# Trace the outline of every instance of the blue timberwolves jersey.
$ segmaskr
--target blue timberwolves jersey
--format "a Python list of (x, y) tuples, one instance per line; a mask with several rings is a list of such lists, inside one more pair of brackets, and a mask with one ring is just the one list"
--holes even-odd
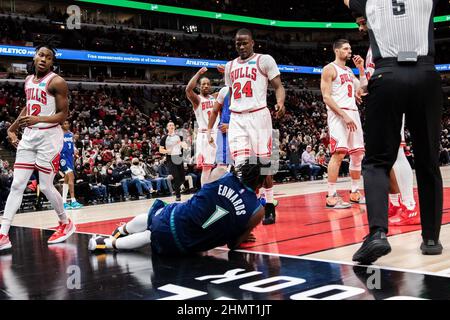
[(61, 155), (65, 157), (69, 157), (74, 155), (73, 137), (73, 133), (69, 132), (65, 132), (67, 133), (64, 133), (64, 143), (63, 148), (61, 152)]
[(224, 100), (224, 102), (221, 111), (221, 116), (220, 120), (219, 125), (224, 123), (227, 124), (229, 123), (230, 119), (230, 109), (229, 111), (230, 103), (230, 91), (229, 91)]
[(261, 205), (253, 191), (249, 190), (241, 183), (237, 177), (229, 172), (220, 179), (211, 183), (207, 184), (188, 201), (181, 204), (171, 204), (165, 208), (165, 215), (170, 215), (172, 234), (179, 245), (187, 252), (195, 252), (204, 251), (233, 242), (247, 230), (247, 227), (250, 217), (260, 209)]

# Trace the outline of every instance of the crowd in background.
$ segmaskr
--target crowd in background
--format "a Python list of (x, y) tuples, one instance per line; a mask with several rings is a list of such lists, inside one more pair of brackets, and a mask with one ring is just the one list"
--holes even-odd
[[(214, 37), (206, 35), (189, 36), (164, 32), (155, 32), (151, 33), (140, 31), (124, 29), (120, 27), (114, 28), (95, 27), (87, 33), (85, 27), (79, 30), (62, 29), (60, 24), (54, 24), (47, 22), (25, 19), (20, 19), (9, 17), (0, 17), (0, 44), (23, 45), (27, 43), (38, 43), (50, 37), (52, 42), (58, 48), (63, 48), (81, 50), (92, 50), (104, 52), (121, 52), (161, 56), (183, 57), (226, 60), (230, 60), (236, 58), (236, 53), (232, 36), (235, 32), (235, 28), (230, 31), (229, 37)], [(321, 45), (320, 40), (316, 40), (316, 47), (309, 47), (291, 48), (284, 45), (292, 40), (288, 34), (281, 35), (274, 41), (266, 41), (270, 38), (267, 34), (259, 38), (255, 36), (256, 45), (255, 52), (262, 52), (272, 55), (278, 64), (312, 66), (319, 66), (327, 64), (333, 56), (329, 45)], [(448, 63), (445, 53), (449, 50), (447, 42), (436, 43), (436, 63)], [(354, 53), (365, 56), (367, 49), (367, 43), (358, 44), (353, 42), (352, 48)]]

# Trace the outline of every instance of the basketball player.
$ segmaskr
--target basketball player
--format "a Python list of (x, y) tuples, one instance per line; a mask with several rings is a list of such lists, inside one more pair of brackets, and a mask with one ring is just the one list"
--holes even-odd
[[(222, 87), (218, 94), (212, 111), (209, 120), (207, 134), (207, 139), (212, 145), (217, 147), (216, 161), (217, 165), (223, 165), (225, 166), (232, 165), (231, 153), (230, 152), (228, 140), (228, 132), (230, 116), (230, 99), (231, 87)], [(219, 113), (220, 113), (220, 119), (216, 138), (217, 146), (215, 145), (214, 138), (212, 138), (211, 133)]]
[[(413, 191), (413, 174), (412, 169), (405, 155), (404, 148), (406, 144), (404, 134), (405, 115), (403, 113), (403, 120), (401, 130), (401, 143), (398, 151), (397, 158), (391, 170), (390, 177), (389, 212), (388, 210), (389, 222), (391, 225), (396, 226), (416, 224), (420, 224), (420, 216), (418, 213)], [(366, 58), (366, 63), (365, 74), (366, 82), (362, 78), (361, 85), (361, 89), (366, 95), (368, 82), (375, 71), (375, 65), (372, 59), (372, 52), (369, 47)], [(359, 31), (367, 36), (368, 29), (366, 19), (357, 13), (353, 13), (359, 27)]]
[[(68, 110), (68, 88), (64, 79), (52, 72), (56, 54), (55, 49), (47, 45), (43, 45), (36, 48), (36, 53), (33, 59), (35, 74), (27, 77), (25, 81), (26, 106), (22, 110), (18, 118), (8, 129), (8, 137), (11, 143), (17, 148), (16, 161), (14, 167), (14, 177), (6, 204), (0, 230), (0, 250), (9, 249), (11, 245), (8, 234), (13, 219), (22, 202), (23, 194), (29, 179), (35, 169), (39, 170), (39, 179), (40, 189), (52, 205), (58, 215), (59, 225), (57, 229), (48, 240), (48, 244), (63, 242), (75, 232), (75, 226), (67, 216), (63, 206), (62, 197), (53, 185), (53, 179), (59, 168), (59, 157), (63, 144), (63, 132), (60, 125), (67, 118)], [(17, 133), (19, 127), (25, 128), (20, 141), (18, 140)]]
[[(62, 195), (64, 207), (65, 210), (70, 209), (78, 209), (83, 207), (83, 205), (76, 201), (74, 187), (74, 150), (73, 133), (69, 131), (70, 127), (70, 124), (68, 120), (65, 120), (62, 126), (64, 133), (64, 142), (60, 157), (60, 169), (64, 174), (64, 181)], [(67, 205), (67, 193), (70, 192), (71, 199), (71, 203)]]
[[(196, 143), (196, 151), (197, 167), (202, 169), (201, 180), (201, 186), (209, 181), (209, 176), (215, 163), (216, 148), (212, 145), (208, 143), (207, 136), (208, 120), (214, 105), (215, 97), (210, 94), (211, 86), (210, 80), (206, 77), (199, 78), (207, 71), (207, 67), (202, 67), (191, 79), (186, 88), (186, 95), (193, 107), (198, 125), (198, 129)], [(200, 78), (200, 94), (198, 95), (193, 91), (197, 84)], [(217, 120), (213, 127), (217, 129)]]
[[(230, 118), (228, 137), (230, 151), (236, 167), (242, 164), (251, 156), (262, 158), (266, 161), (270, 160), (272, 153), (272, 121), (270, 112), (267, 106), (267, 90), (269, 81), (274, 86), (277, 102), (275, 109), (277, 110), (276, 117), (281, 118), (285, 112), (285, 91), (281, 81), (280, 72), (275, 61), (270, 55), (254, 53), (254, 41), (251, 31), (247, 29), (241, 29), (236, 32), (235, 41), (236, 49), (239, 57), (226, 63), (224, 77), (226, 86), (231, 87)], [(268, 175), (264, 184), (266, 198), (265, 213), (263, 224), (271, 224), (275, 223), (276, 216), (273, 195), (273, 176)]]
[[(332, 154), (328, 167), (328, 194), (326, 198), (326, 208), (343, 209), (350, 208), (351, 204), (343, 201), (342, 197), (336, 192), (336, 184), (341, 163), (346, 154), (350, 154), (350, 169), (351, 181), (350, 202), (362, 204), (366, 201), (359, 191), (359, 186), (361, 174), (361, 165), (364, 154), (364, 144), (362, 127), (358, 109), (356, 104), (355, 95), (356, 91), (359, 87), (359, 81), (355, 76), (350, 68), (345, 65), (351, 58), (351, 47), (348, 41), (344, 39), (339, 39), (333, 44), (333, 48), (335, 55), (335, 60), (331, 63), (324, 67), (321, 79), (321, 89), (324, 102), (327, 106), (328, 120), (328, 124), (330, 135), (330, 150)], [(357, 56), (353, 60), (359, 69), (364, 70), (363, 59)]]
[(205, 251), (227, 244), (230, 249), (237, 248), (243, 241), (247, 239), (252, 229), (258, 225), (264, 215), (264, 210), (257, 198), (256, 192), (261, 186), (265, 178), (261, 173), (262, 164), (249, 164), (248, 161), (240, 167), (239, 174), (228, 173), (224, 167), (217, 167), (211, 174), (211, 181), (204, 185), (188, 202), (167, 204), (160, 200), (156, 200), (147, 214), (139, 215), (125, 225), (118, 227), (109, 238), (94, 236), (89, 242), (88, 249), (92, 251), (110, 249), (135, 249), (151, 243), (153, 251), (159, 254), (177, 255)]

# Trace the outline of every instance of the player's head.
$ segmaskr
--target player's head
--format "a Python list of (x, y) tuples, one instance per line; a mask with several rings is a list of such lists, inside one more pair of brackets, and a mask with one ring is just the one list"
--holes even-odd
[(367, 34), (368, 30), (367, 22), (365, 17), (362, 15), (355, 12), (353, 12), (352, 15), (354, 18), (358, 26), (358, 30), (365, 35)]
[(246, 162), (237, 168), (237, 174), (243, 184), (256, 192), (262, 187), (263, 183), (267, 176), (262, 169), (270, 167), (270, 162), (264, 165), (258, 158), (255, 164), (250, 161), (251, 160), (246, 160)]
[(347, 61), (351, 59), (351, 54), (352, 52), (350, 44), (348, 40), (344, 39), (337, 39), (333, 44), (333, 50), (335, 54), (337, 60)]
[(235, 41), (236, 49), (241, 59), (245, 60), (246, 59), (253, 55), (254, 51), (254, 42), (252, 32), (249, 30), (244, 28), (238, 30), (235, 37)]
[(65, 120), (62, 126), (62, 129), (65, 131), (69, 131), (70, 129), (70, 122), (67, 120)]
[(208, 77), (202, 77), (199, 82), (200, 84), (200, 91), (202, 95), (208, 95), (210, 93), (211, 87), (211, 83)]
[(35, 50), (35, 54), (33, 59), (34, 69), (35, 73), (47, 73), (53, 69), (53, 66), (56, 60), (56, 49), (50, 45), (46, 44), (38, 45)]
[(175, 126), (174, 122), (170, 121), (169, 121), (167, 125), (167, 130), (169, 134), (173, 134), (175, 130)]

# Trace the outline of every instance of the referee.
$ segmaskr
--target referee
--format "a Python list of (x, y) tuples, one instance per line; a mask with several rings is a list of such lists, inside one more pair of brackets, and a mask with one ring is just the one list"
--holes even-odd
[(184, 183), (185, 179), (184, 167), (183, 162), (182, 152), (182, 148), (187, 148), (186, 143), (182, 141), (182, 136), (175, 134), (175, 126), (173, 122), (169, 122), (167, 125), (168, 134), (162, 138), (160, 143), (159, 152), (167, 155), (167, 162), (170, 174), (173, 178), (172, 182), (176, 197), (176, 201), (181, 201), (181, 197), (180, 186)]
[(443, 188), (438, 159), (443, 99), (440, 77), (435, 68), (434, 61), (434, 45), (433, 26), (434, 8), (439, 0), (344, 0), (345, 4), (353, 11), (366, 17), (374, 62), (376, 66), (375, 71), (368, 84), (368, 94), (365, 128), (366, 153), (363, 165), (364, 183), (370, 232), (361, 247), (353, 256), (353, 261), (368, 264), (389, 253), (391, 249), (386, 236), (388, 232), (388, 205), (389, 173), (396, 159), (400, 138), (403, 112), (406, 117), (406, 123), (410, 131), (414, 150), (419, 195), (423, 242), (420, 247), (423, 254), (442, 254), (442, 247), (439, 238), (442, 217), (443, 197)]

